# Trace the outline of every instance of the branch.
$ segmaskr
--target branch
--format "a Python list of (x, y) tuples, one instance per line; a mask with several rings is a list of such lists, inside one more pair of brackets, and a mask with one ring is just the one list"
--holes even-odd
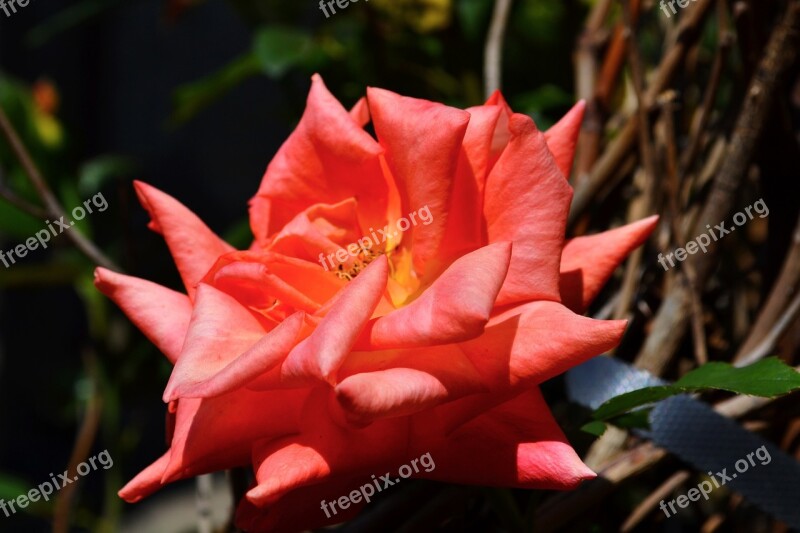
[[(56, 219), (61, 217), (68, 218), (65, 211), (49, 187), (7, 116), (4, 110), (0, 106), (0, 129), (40, 197), (47, 211), (48, 216)], [(72, 231), (66, 232), (67, 236), (80, 251), (96, 264), (119, 272), (122, 270), (89, 240), (74, 227)]]
[[(771, 333), (793, 296), (800, 294), (800, 217), (798, 217), (792, 240), (792, 244), (784, 262), (781, 273), (776, 281), (766, 302), (762, 308), (756, 321), (747, 338), (740, 348), (734, 359), (734, 363), (741, 364), (752, 359), (752, 355), (766, 338), (770, 337)], [(766, 349), (772, 349), (771, 345)]]
[[(618, 135), (595, 166), (587, 179), (577, 184), (569, 216), (569, 225), (572, 226), (607, 182), (614, 176), (616, 171), (624, 161), (637, 140), (638, 119), (636, 115), (630, 117)], [(661, 62), (652, 83), (645, 94), (645, 100), (648, 112), (655, 103), (659, 94), (667, 88), (686, 58), (689, 48), (698, 37), (701, 24), (714, 0), (698, 0), (693, 9), (687, 13), (680, 26), (676, 43), (672, 46)]]
[[(783, 19), (774, 31), (758, 69), (750, 85), (723, 162), (701, 213), (693, 230), (695, 235), (706, 233), (707, 227), (726, 220), (732, 208), (736, 193), (753, 159), (757, 146), (765, 127), (779, 83), (794, 63), (797, 55), (797, 35), (800, 30), (800, 1), (792, 0)], [(653, 322), (651, 333), (635, 360), (636, 366), (657, 375), (661, 374), (677, 350), (683, 336), (690, 313), (691, 296), (689, 287), (684, 284), (677, 284), (664, 300)], [(700, 290), (713, 269), (719, 250), (719, 244), (711, 247), (706, 254), (689, 256), (687, 262), (696, 274), (697, 289)]]
[(72, 451), (67, 469), (69, 478), (76, 479), (74, 483), (64, 487), (56, 497), (52, 533), (65, 533), (69, 532), (70, 513), (74, 496), (81, 478), (78, 474), (78, 466), (88, 458), (95, 440), (100, 423), (102, 410), (102, 398), (99, 392), (100, 386), (96, 360), (93, 352), (89, 351), (85, 357), (85, 365), (92, 384), (92, 389), (74, 447)]
[(502, 56), (503, 42), (512, 0), (495, 0), (494, 8), (490, 28), (485, 47), (484, 64), (485, 88), (485, 92), (487, 99), (496, 90), (500, 90), (502, 85)]
[(0, 197), (16, 207), (20, 210), (36, 218), (46, 219), (48, 215), (48, 212), (40, 207), (30, 203), (16, 195), (10, 188), (5, 185), (5, 175), (2, 168), (0, 168)]

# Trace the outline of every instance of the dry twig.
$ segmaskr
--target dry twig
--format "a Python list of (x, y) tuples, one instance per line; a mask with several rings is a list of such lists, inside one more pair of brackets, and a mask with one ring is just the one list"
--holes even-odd
[(485, 93), (487, 98), (496, 90), (502, 89), (502, 53), (504, 36), (512, 1), (510, 0), (495, 0), (494, 8), (490, 28), (485, 47), (484, 64), (485, 88)]
[[(47, 211), (49, 217), (56, 219), (62, 217), (68, 219), (65, 211), (45, 180), (33, 159), (1, 106), (0, 109), (0, 129), (19, 161), (42, 201)], [(116, 271), (121, 272), (120, 268), (88, 239), (75, 228), (65, 234), (80, 251), (96, 264)]]

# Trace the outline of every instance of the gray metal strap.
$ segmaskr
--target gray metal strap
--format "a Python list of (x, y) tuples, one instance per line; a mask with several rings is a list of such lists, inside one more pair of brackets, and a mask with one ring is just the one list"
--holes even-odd
[[(717, 413), (709, 406), (686, 395), (681, 395), (658, 402), (650, 414), (651, 429), (646, 435), (659, 445), (704, 473), (709, 473), (710, 480), (719, 485), (723, 483), (772, 516), (791, 527), (800, 529), (800, 463), (769, 442), (747, 431), (735, 422)], [(595, 409), (610, 398), (645, 387), (663, 385), (667, 382), (620, 361), (607, 357), (597, 357), (566, 373), (567, 394), (573, 402)]]

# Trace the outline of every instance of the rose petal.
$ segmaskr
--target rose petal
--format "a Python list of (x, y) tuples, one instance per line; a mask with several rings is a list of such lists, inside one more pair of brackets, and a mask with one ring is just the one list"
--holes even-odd
[(375, 130), (381, 145), (385, 150), (386, 161), (398, 185), (403, 203), (404, 214), (415, 213), (426, 206), (430, 209), (432, 220), (430, 224), (412, 226), (409, 230), (414, 266), (419, 275), (424, 275), (426, 262), (436, 257), (443, 241), (458, 156), (470, 118), (469, 113), (432, 102), (400, 96), (387, 90), (368, 88), (369, 104)]
[(346, 248), (349, 244), (354, 243), (363, 236), (358, 224), (357, 202), (351, 198), (334, 205), (324, 204), (317, 204), (300, 213), (273, 237), (267, 249), (287, 256), (319, 263), (326, 269), (335, 269), (337, 264), (325, 259), (325, 254), (335, 253), (341, 248)]
[(515, 114), (499, 90), (495, 90), (483, 106), (488, 107), (498, 107), (501, 111), (500, 116), (493, 136), (490, 163), (490, 169), (507, 146), (511, 138), (511, 133), (509, 129), (509, 120)]
[(268, 438), (276, 438), (296, 433), (300, 427), (302, 410), (310, 391), (301, 389), (269, 392), (253, 392), (246, 389), (239, 389), (234, 392), (214, 398), (202, 399), (182, 399), (178, 401), (174, 435), (172, 440), (170, 460), (161, 481), (167, 483), (205, 473), (244, 466), (250, 463), (252, 446), (255, 441)]
[(289, 382), (297, 381), (302, 382), (309, 378), (334, 383), (335, 374), (354, 345), (360, 333), (384, 296), (388, 275), (388, 261), (384, 255), (374, 261), (353, 280), (347, 286), (311, 336), (299, 343), (288, 356), (282, 367), (282, 375)]
[(572, 196), (572, 191), (557, 166), (545, 143), (543, 134), (538, 131), (530, 118), (523, 115), (513, 115), (509, 124), (512, 134), (512, 138), (487, 179), (484, 210), (487, 222), (489, 242), (513, 241), (513, 251), (509, 271), (497, 301), (498, 306), (533, 300), (560, 301), (559, 268), (561, 249), (563, 245), (568, 211)]
[(178, 399), (183, 391), (206, 380), (221, 370), (236, 358), (257, 343), (266, 333), (257, 319), (245, 308), (230, 296), (202, 282), (198, 287), (195, 305), (183, 350), (174, 368), (164, 393), (163, 398), (166, 403)]
[(510, 116), (513, 114), (513, 111), (507, 102), (500, 90), (495, 90), (490, 96), (487, 100), (484, 105), (489, 106), (498, 106), (505, 111), (506, 114)]
[(571, 174), (574, 157), (581, 126), (586, 108), (585, 101), (579, 101), (562, 119), (548, 130), (545, 134), (545, 139), (550, 150), (562, 174), (568, 179)]
[(314, 75), (306, 110), (296, 129), (274, 157), (265, 174), (258, 192), (250, 204), (251, 225), (258, 246), (266, 246), (268, 237), (305, 209), (318, 203), (333, 204), (352, 197), (360, 202), (359, 216), (362, 228), (383, 226), (386, 220), (390, 193), (380, 162), (381, 148), (329, 92), (319, 76)]
[(235, 249), (217, 236), (192, 212), (172, 197), (140, 181), (135, 181), (134, 185), (141, 203), (151, 216), (150, 229), (162, 234), (179, 271), (190, 298), (194, 299), (195, 287), (220, 256)]
[(170, 459), (171, 452), (169, 449), (164, 455), (143, 470), (123, 487), (117, 494), (124, 500), (129, 503), (136, 503), (147, 497), (160, 489), (163, 485), (161, 481)]
[(563, 304), (577, 313), (584, 313), (613, 273), (629, 254), (644, 243), (657, 225), (659, 217), (653, 216), (637, 222), (599, 234), (575, 238), (566, 243), (563, 250), (560, 270), (561, 274), (560, 289)]
[(453, 259), (477, 249), (486, 243), (485, 222), (483, 215), (483, 208), (485, 185), (488, 174), (498, 155), (493, 153), (492, 144), (502, 111), (498, 106), (480, 106), (467, 109), (471, 117), (463, 142), (463, 148), (458, 161), (447, 221), (446, 233), (439, 256), (443, 268)]
[(177, 391), (178, 395), (183, 398), (207, 398), (219, 396), (248, 385), (262, 375), (277, 367), (284, 359), (295, 345), (304, 325), (304, 313), (299, 312), (294, 314), (285, 320), (273, 330), (262, 337), (256, 344), (229, 363), (226, 367), (204, 381), (186, 387)]
[(429, 473), (422, 469), (418, 476), (453, 483), (525, 488), (566, 490), (573, 489), (583, 481), (597, 477), (580, 459), (568, 442), (552, 416), (546, 403), (537, 389), (533, 389), (497, 407), (462, 427), (448, 437), (444, 446), (428, 451), (435, 466)]
[(495, 300), (506, 275), (511, 255), (511, 243), (497, 243), (480, 249), (458, 259), (414, 302), (387, 315), (371, 321), (365, 328), (354, 348), (358, 350), (378, 350), (383, 349), (421, 347), (458, 342), (480, 335), (493, 310)]
[[(347, 509), (343, 509), (334, 503), (337, 499), (364, 484), (363, 478), (343, 477), (328, 480), (323, 484), (305, 486), (291, 491), (275, 502), (267, 506), (259, 507), (255, 505), (246, 498), (242, 498), (237, 509), (235, 521), (237, 526), (243, 530), (254, 533), (266, 532), (273, 533), (295, 533), (301, 523), (304, 530), (311, 530), (345, 522), (355, 517), (367, 503), (362, 500), (358, 503), (350, 503)], [(310, 511), (309, 502), (320, 502), (318, 510)]]
[(413, 414), (457, 398), (489, 391), (482, 376), (456, 344), (419, 350), (397, 350), (386, 352), (364, 352), (352, 354), (347, 363), (341, 370), (342, 378), (335, 391), (349, 422), (361, 426), (371, 423), (378, 419)]
[(221, 257), (202, 282), (214, 286), (232, 296), (243, 305), (255, 310), (273, 306), (275, 299), (297, 310), (303, 310), (310, 313), (318, 312), (346, 286), (346, 282), (325, 271), (316, 264), (267, 251), (257, 252), (233, 252)]
[(192, 313), (192, 304), (186, 295), (145, 280), (116, 273), (101, 267), (95, 270), (95, 287), (116, 303), (143, 334), (163, 352), (171, 363), (175, 364), (182, 350)]
[(459, 344), (493, 390), (500, 392), (521, 388), (546, 381), (581, 363), (614, 347), (619, 343), (626, 326), (626, 321), (600, 321), (577, 315), (559, 303), (543, 301), (528, 303), (520, 310), (520, 314), (502, 323), (488, 328), (482, 337)]
[(363, 128), (370, 122), (370, 116), (368, 103), (366, 97), (361, 97), (351, 109), (349, 114), (358, 125)]
[(253, 462), (256, 468), (257, 486), (248, 492), (247, 497), (251, 502), (259, 506), (271, 504), (297, 488), (323, 482), (360, 472), (365, 473), (365, 482), (369, 481), (369, 474), (400, 457), (407, 451), (408, 437), (408, 422), (381, 421), (368, 427), (356, 430), (336, 422), (334, 413), (330, 413), (329, 406), (337, 406), (329, 389), (317, 388), (309, 397), (303, 412), (301, 433), (287, 438), (260, 441), (254, 448)]

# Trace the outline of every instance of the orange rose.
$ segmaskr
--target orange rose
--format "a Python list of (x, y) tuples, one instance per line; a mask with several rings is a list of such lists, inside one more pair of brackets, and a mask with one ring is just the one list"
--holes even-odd
[[(170, 450), (119, 492), (126, 501), (137, 501), (170, 482), (208, 472), (253, 464), (257, 482), (239, 506), (237, 523), (248, 531), (298, 530), (340, 521), (358, 511), (364, 501), (328, 518), (316, 502), (346, 495), (372, 478), (428, 453), (437, 466), (412, 475), (450, 482), (511, 487), (569, 489), (594, 476), (569, 445), (542, 398), (537, 385), (617, 345), (625, 327), (624, 321), (598, 321), (580, 316), (619, 263), (648, 237), (656, 222), (655, 217), (601, 235), (563, 240), (572, 191), (566, 180), (583, 112), (581, 103), (546, 134), (539, 131), (529, 117), (512, 113), (498, 93), (482, 106), (461, 110), (372, 88), (349, 114), (315, 75), (304, 117), (268, 168), (249, 212), (255, 241), (249, 250), (237, 251), (213, 234), (196, 216), (170, 196), (137, 182), (138, 197), (153, 218), (150, 227), (164, 236), (188, 291), (180, 294), (150, 282), (98, 269), (96, 283), (176, 365), (164, 393), (173, 427)], [(363, 129), (371, 119), (378, 141)]]

